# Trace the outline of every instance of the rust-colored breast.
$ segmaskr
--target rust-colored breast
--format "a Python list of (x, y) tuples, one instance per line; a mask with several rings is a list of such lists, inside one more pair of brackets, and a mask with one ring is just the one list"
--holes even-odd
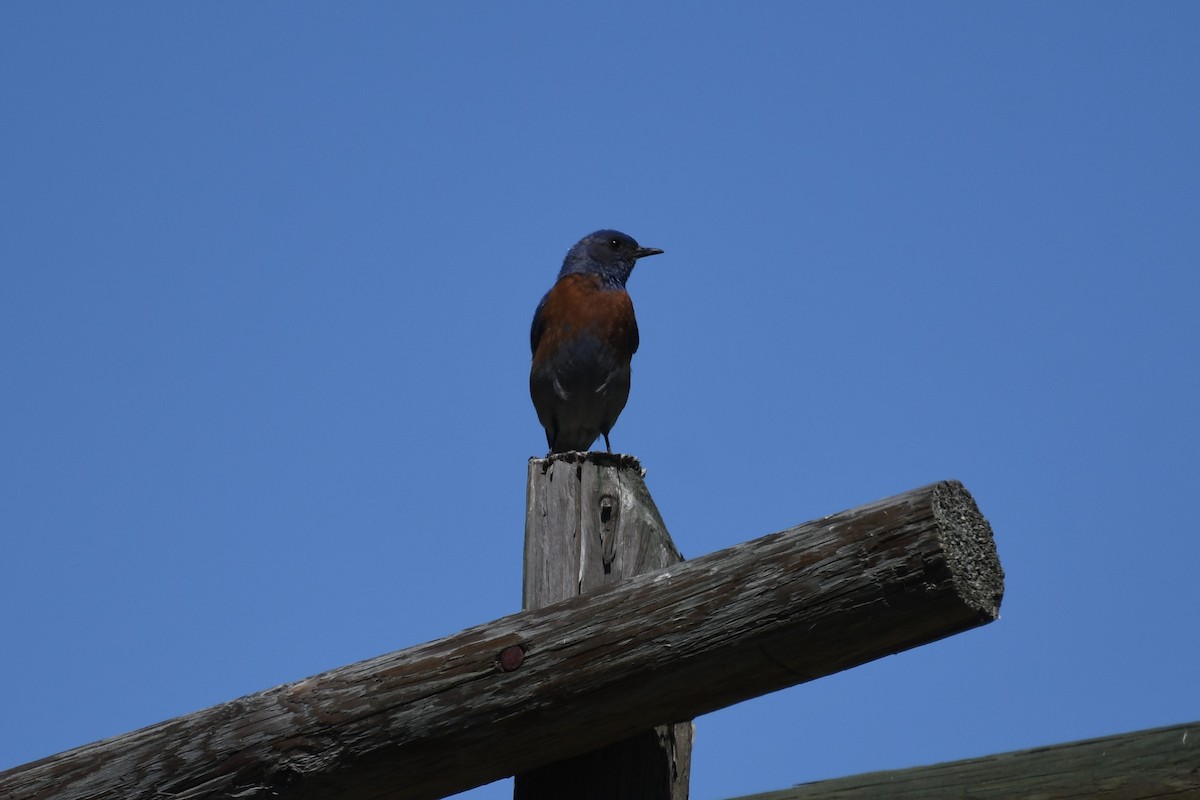
[(628, 293), (623, 289), (604, 289), (598, 276), (577, 274), (565, 276), (559, 280), (547, 295), (534, 322), (534, 361), (553, 357), (561, 347), (570, 345), (576, 337), (592, 338), (608, 346), (616, 356), (627, 363), (638, 348), (638, 331), (632, 302)]

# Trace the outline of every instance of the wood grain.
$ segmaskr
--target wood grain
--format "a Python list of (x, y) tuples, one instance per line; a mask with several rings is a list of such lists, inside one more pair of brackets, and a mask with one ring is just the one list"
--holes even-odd
[(791, 789), (747, 796), (738, 800), (962, 800), (1006, 800), (1010, 798), (1035, 798), (1039, 800), (1180, 800), (1200, 797), (1200, 721), (1186, 724), (907, 769), (882, 771), (801, 785)]
[(113, 798), (128, 800), (222, 798), (436, 798), (603, 746), (655, 725), (682, 720), (991, 622), (997, 616), (1004, 582), (989, 528), (962, 484), (944, 481), (536, 609), (495, 620), (442, 639), (321, 674), (0, 773), (0, 798), (7, 800)]
[[(683, 559), (672, 540), (645, 483), (641, 464), (634, 456), (572, 452), (529, 461), (523, 592), (523, 608), (539, 608), (636, 575), (680, 563)], [(688, 800), (694, 728), (690, 720), (648, 729), (602, 747), (516, 775), (513, 800), (610, 800), (617, 797), (644, 800)]]

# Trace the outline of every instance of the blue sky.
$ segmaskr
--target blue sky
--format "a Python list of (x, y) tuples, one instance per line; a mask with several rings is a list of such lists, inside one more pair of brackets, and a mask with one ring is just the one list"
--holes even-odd
[[(603, 10), (551, 4), (7, 3), (0, 6), (0, 483), (1, 769), (496, 618), (519, 608), (525, 462), (545, 447), (527, 392), (529, 319), (570, 244), (595, 228), (615, 227), (667, 252), (637, 267), (630, 283), (642, 330), (630, 401), (612, 434), (613, 449), (637, 455), (676, 544), (691, 557), (944, 478), (962, 479), (993, 525), (1008, 583), (1000, 622), (698, 719), (692, 788), (696, 800), (714, 800), (838, 775), (934, 762), (1200, 719), (1196, 520), (1200, 320), (1200, 6), (1190, 3), (612, 3)], [(509, 797), (504, 781), (465, 796)]]

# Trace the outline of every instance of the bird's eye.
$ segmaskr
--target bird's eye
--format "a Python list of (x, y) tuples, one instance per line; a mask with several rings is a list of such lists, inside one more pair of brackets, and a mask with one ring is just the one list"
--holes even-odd
[(612, 249), (616, 250), (620, 248), (620, 241), (614, 238), (609, 240), (609, 244)]

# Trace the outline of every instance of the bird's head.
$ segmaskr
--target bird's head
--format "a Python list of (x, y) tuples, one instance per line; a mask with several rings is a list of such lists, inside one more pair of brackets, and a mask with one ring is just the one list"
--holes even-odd
[(662, 253), (662, 249), (642, 247), (630, 236), (615, 230), (600, 230), (588, 235), (575, 244), (566, 255), (559, 277), (569, 274), (598, 274), (607, 286), (614, 288), (623, 288), (639, 258)]

